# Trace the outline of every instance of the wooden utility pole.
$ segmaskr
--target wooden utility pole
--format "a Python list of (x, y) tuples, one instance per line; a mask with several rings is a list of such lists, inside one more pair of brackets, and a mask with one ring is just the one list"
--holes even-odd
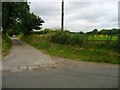
[(64, 0), (62, 0), (62, 5), (61, 18), (61, 31), (65, 30), (64, 29)]
[(118, 50), (120, 54), (120, 1), (118, 4), (118, 42), (119, 50)]

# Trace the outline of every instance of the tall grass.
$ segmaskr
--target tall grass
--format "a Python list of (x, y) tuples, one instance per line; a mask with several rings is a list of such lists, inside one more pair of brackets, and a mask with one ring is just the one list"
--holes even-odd
[(10, 39), (7, 35), (3, 35), (2, 38), (2, 53), (4, 57), (7, 53), (8, 54), (9, 51), (11, 47), (12, 43)]

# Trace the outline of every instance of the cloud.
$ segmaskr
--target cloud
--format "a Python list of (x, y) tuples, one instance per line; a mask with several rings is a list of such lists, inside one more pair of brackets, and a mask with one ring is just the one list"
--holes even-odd
[[(95, 28), (99, 29), (106, 28), (117, 28), (118, 16), (118, 0), (115, 0), (116, 2), (83, 2), (65, 2), (65, 29), (69, 29), (71, 31), (84, 31), (84, 32), (92, 30)], [(31, 2), (30, 7), (32, 12), (41, 17), (45, 22), (43, 28), (60, 28), (61, 18), (61, 3), (59, 2)], [(109, 0), (112, 1), (114, 0)]]
[[(60, 4), (56, 2), (49, 2), (45, 3), (44, 1), (44, 3), (36, 2), (31, 2), (31, 11), (32, 11), (37, 14), (39, 15), (52, 16), (50, 15), (54, 16), (52, 15), (58, 15), (59, 14), (58, 10), (60, 10), (58, 6), (56, 6)], [(57, 7), (57, 8), (56, 9), (56, 7)]]

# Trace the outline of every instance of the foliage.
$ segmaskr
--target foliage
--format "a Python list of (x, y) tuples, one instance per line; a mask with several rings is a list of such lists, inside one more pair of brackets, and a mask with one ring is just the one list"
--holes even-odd
[(98, 34), (98, 30), (96, 29), (94, 29), (93, 32), (93, 34), (96, 34), (94, 35)]
[(118, 49), (119, 54), (120, 52), (120, 30), (119, 28), (118, 35), (118, 43), (117, 41)]
[(23, 20), (22, 22), (24, 29), (23, 33), (27, 34), (31, 34), (30, 33), (33, 29), (38, 30), (42, 29), (40, 28), (42, 27), (38, 27), (42, 25), (41, 23), (45, 23), (44, 22), (41, 18), (37, 16), (32, 13), (31, 15), (31, 13), (27, 13), (27, 14)]
[(74, 47), (74, 45), (85, 46), (86, 41), (87, 37), (83, 34), (72, 34), (74, 35), (70, 35), (70, 41), (69, 45), (73, 45)]
[(54, 32), (53, 30), (49, 29), (43, 29), (45, 30), (38, 32), (41, 34), (46, 34)]
[(80, 31), (79, 34), (84, 34), (84, 32)]
[(79, 45), (82, 46), (85, 42), (86, 39), (84, 35), (84, 38), (83, 35), (77, 34), (69, 34), (69, 32), (63, 31), (65, 32), (58, 31), (50, 37), (50, 41), (61, 44), (73, 45), (71, 46), (75, 45)]
[[(93, 44), (96, 44), (92, 42), (90, 43), (86, 43), (90, 45), (87, 45), (87, 47), (82, 48), (79, 46), (73, 46), (69, 45), (61, 44), (54, 43), (50, 41), (49, 40), (48, 36), (45, 35), (40, 37), (39, 35), (35, 35), (33, 34), (22, 38), (24, 41), (37, 48), (41, 50), (45, 50), (46, 51), (50, 54), (56, 56), (58, 56), (72, 59), (77, 60), (89, 61), (98, 62), (104, 62), (116, 64), (120, 63), (120, 61), (118, 57), (118, 53), (113, 51), (113, 50), (106, 48), (106, 46), (101, 47), (103, 48), (99, 48), (95, 45)], [(91, 47), (90, 44), (94, 45), (95, 46), (97, 47)], [(97, 44), (99, 44), (98, 41)], [(44, 40), (43, 38), (44, 36)]]
[(21, 24), (17, 24), (13, 26), (13, 27), (9, 29), (8, 28), (6, 32), (9, 36), (21, 34), (19, 33), (22, 32), (23, 28), (22, 30), (22, 25)]
[(61, 44), (68, 44), (70, 39), (69, 38), (70, 36), (66, 33), (65, 32), (57, 31), (55, 34), (50, 37), (50, 41)]
[(3, 34), (4, 34), (8, 32), (11, 36), (11, 34), (19, 34), (21, 32), (25, 34), (29, 34), (33, 29), (40, 29), (40, 27), (44, 22), (41, 18), (37, 16), (32, 13), (30, 13), (30, 9), (28, 3), (26, 2), (3, 2), (2, 5), (2, 12), (3, 10), (2, 17), (3, 30)]
[(12, 26), (16, 24), (17, 23), (19, 23), (17, 22), (21, 20), (21, 18), (22, 18), (27, 14), (25, 13), (29, 12), (29, 7), (27, 3), (27, 2), (22, 3), (18, 2), (3, 2), (2, 5), (2, 12), (3, 10), (2, 17), (3, 30), (5, 30), (2, 32), (6, 33), (6, 30), (12, 28)]
[(86, 32), (86, 34), (93, 34), (106, 35), (117, 35), (119, 30), (119, 29), (114, 28), (112, 29), (103, 29), (99, 31), (96, 29), (92, 30), (94, 31)]
[(7, 35), (3, 35), (2, 38), (2, 52), (4, 57), (7, 53), (8, 53), (10, 48), (11, 48), (11, 43), (12, 45), (11, 41)]

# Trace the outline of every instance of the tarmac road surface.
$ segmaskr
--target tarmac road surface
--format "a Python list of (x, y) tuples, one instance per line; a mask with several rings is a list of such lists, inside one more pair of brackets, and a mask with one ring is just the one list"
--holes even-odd
[(2, 81), (3, 88), (118, 88), (118, 65), (109, 64), (103, 63), (96, 63), (90, 62), (76, 61), (68, 59), (58, 57), (54, 57), (40, 51), (20, 40), (16, 38), (12, 38), (13, 46), (10, 52), (7, 56), (3, 58), (2, 66), (3, 68), (2, 79), (3, 83)]

